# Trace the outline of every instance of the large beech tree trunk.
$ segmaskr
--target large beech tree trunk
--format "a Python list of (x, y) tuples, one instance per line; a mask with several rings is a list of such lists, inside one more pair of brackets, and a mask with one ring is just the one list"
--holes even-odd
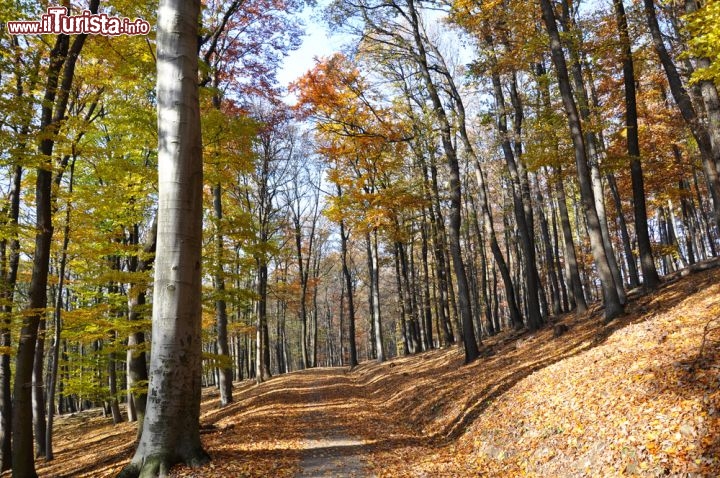
[(198, 63), (197, 56), (199, 1), (161, 0), (158, 16), (157, 53), (158, 86), (158, 169), (159, 176), (158, 238), (156, 258), (148, 400), (142, 435), (133, 459), (121, 472), (122, 477), (166, 475), (173, 464), (181, 462), (196, 466), (210, 460), (200, 443), (199, 424), (201, 382), (201, 290), (202, 206), (202, 154), (198, 94)]

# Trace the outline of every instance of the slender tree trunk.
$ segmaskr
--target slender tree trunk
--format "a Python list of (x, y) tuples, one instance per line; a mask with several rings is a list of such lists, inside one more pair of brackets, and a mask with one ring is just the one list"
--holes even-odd
[[(349, 366), (352, 368), (358, 365), (358, 361), (356, 345), (355, 330), (355, 312), (354, 297), (352, 279), (348, 263), (348, 243), (349, 233), (346, 233), (344, 221), (340, 220), (341, 249), (342, 270), (345, 283), (345, 287), (347, 291), (348, 315), (348, 336)], [(341, 189), (338, 185), (338, 196), (341, 196)]]
[[(60, 122), (65, 116), (70, 90), (74, 76), (75, 64), (88, 35), (78, 34), (71, 44), (68, 35), (58, 35), (54, 46), (50, 53), (50, 61), (44, 97), (41, 109), (40, 129), (44, 135), (39, 147), (43, 165), (38, 168), (36, 182), (36, 231), (32, 274), (29, 293), (28, 313), (22, 325), (16, 358), (16, 372), (12, 421), (13, 446), (12, 455), (14, 478), (32, 478), (37, 476), (34, 466), (32, 438), (32, 381), (34, 357), (39, 324), (47, 304), (47, 282), (53, 230), (51, 201), (52, 191), (52, 156), (55, 142), (54, 137)], [(96, 14), (100, 0), (91, 0), (89, 10)]]
[(479, 189), (481, 209), (483, 210), (484, 221), (483, 221), (487, 238), (489, 236), (491, 252), (502, 277), (507, 305), (511, 323), (516, 330), (523, 326), (523, 320), (517, 300), (514, 287), (509, 268), (500, 248), (495, 232), (492, 217), (490, 214), (485, 180), (484, 174), (478, 162), (475, 171)]
[[(339, 366), (341, 367), (345, 366), (346, 347), (345, 345), (346, 341), (345, 328), (345, 296), (346, 286), (344, 274), (340, 280), (341, 284), (339, 310), (339, 356), (340, 354)], [(342, 235), (345, 231), (340, 231)], [(351, 366), (352, 369), (355, 366)]]
[(606, 176), (608, 187), (612, 196), (617, 214), (617, 222), (620, 235), (623, 246), (623, 249), (628, 271), (627, 272), (630, 287), (634, 288), (640, 286), (640, 281), (636, 263), (632, 248), (630, 237), (622, 206), (622, 200), (619, 193), (616, 180), (614, 174), (610, 172)]
[(374, 276), (374, 264), (373, 257), (371, 236), (369, 232), (366, 232), (365, 236), (366, 248), (366, 262), (368, 273), (368, 311), (370, 319), (370, 328), (367, 342), (370, 346), (370, 352), (369, 356), (375, 359), (378, 357), (377, 344), (375, 337), (376, 320), (375, 319), (375, 293), (374, 289), (375, 285)]
[[(12, 415), (11, 378), (10, 355), (6, 353), (0, 355), (0, 460), (0, 471), (9, 470), (12, 464), (11, 441), (11, 419)], [(10, 317), (3, 317), (2, 331), (0, 331), (0, 346), (5, 347), (10, 347), (12, 343), (9, 326), (11, 321)], [(3, 316), (10, 313), (3, 311)], [(3, 291), (3, 295), (8, 294)]]
[(418, 332), (418, 322), (412, 297), (413, 293), (410, 280), (407, 255), (404, 244), (397, 243), (398, 250), (399, 268), (401, 279), (401, 287), (405, 291), (403, 296), (404, 306), (408, 320), (408, 336), (410, 353), (417, 353), (421, 351), (420, 338)]
[(45, 350), (45, 336), (47, 329), (46, 320), (44, 316), (40, 321), (38, 329), (38, 333), (33, 364), (32, 389), (33, 424), (35, 443), (35, 458), (45, 456), (46, 450), (46, 446), (45, 442), (46, 434), (46, 413), (45, 388), (43, 379)]
[(370, 280), (372, 283), (372, 313), (374, 334), (373, 338), (375, 346), (376, 358), (378, 362), (384, 362), (386, 358), (384, 350), (383, 333), (382, 328), (380, 304), (380, 295), (379, 291), (380, 283), (379, 258), (377, 231), (375, 230), (368, 234), (370, 261), (371, 266), (370, 271)]
[(698, 259), (695, 252), (695, 247), (697, 232), (691, 213), (692, 206), (687, 196), (687, 181), (684, 179), (680, 179), (679, 184), (682, 218), (685, 235), (685, 244), (688, 256), (688, 261), (691, 265), (697, 262)]
[[(12, 321), (14, 295), (18, 272), (20, 253), (20, 244), (16, 231), (9, 239), (3, 239), (0, 243), (2, 255), (1, 260), (3, 285), (0, 293), (4, 303), (2, 307), (2, 327), (0, 331), (0, 346), (11, 347), (11, 335), (10, 328)], [(12, 465), (11, 435), (12, 411), (10, 354), (0, 354), (0, 471), (9, 470)], [(21, 187), (23, 171), (22, 166), (14, 166), (12, 185), (9, 200), (8, 224), (12, 230), (16, 228), (19, 219)]]
[[(19, 163), (12, 167), (12, 176), (7, 204), (7, 225), (9, 229), (9, 236), (0, 240), (0, 297), (3, 302), (0, 320), (0, 346), (8, 350), (12, 346), (11, 333), (12, 316), (20, 250), (17, 228), (19, 216), (23, 168)], [(1, 353), (0, 358), (0, 472), (11, 469), (12, 464), (11, 435), (12, 418), (11, 373), (11, 358), (9, 353)], [(37, 84), (37, 72), (40, 65), (40, 57), (34, 62), (30, 81), (26, 86), (25, 79), (28, 72), (24, 70), (25, 61), (21, 54), (18, 37), (13, 36), (10, 41), (15, 48), (14, 61), (14, 69), (16, 89), (15, 96), (18, 101), (25, 103), (26, 91), (33, 91)], [(26, 152), (27, 144), (25, 138), (29, 135), (31, 117), (28, 116), (25, 123), (20, 129), (20, 140), (17, 151)]]
[[(119, 424), (122, 420), (122, 415), (120, 411), (119, 404), (117, 397), (118, 389), (117, 384), (116, 361), (114, 352), (110, 352), (108, 359), (108, 383), (110, 396), (109, 405), (114, 424)], [(112, 335), (116, 335), (114, 331)]]
[(213, 208), (217, 225), (217, 230), (215, 239), (216, 253), (216, 266), (214, 281), (216, 296), (215, 304), (218, 354), (225, 363), (218, 368), (221, 407), (232, 403), (232, 362), (229, 351), (227, 325), (228, 319), (226, 302), (224, 297), (225, 289), (225, 280), (223, 266), (223, 258), (224, 242), (222, 230), (223, 213), (222, 200), (222, 187), (217, 183), (213, 189)]
[(622, 276), (615, 253), (609, 231), (604, 195), (605, 195), (598, 161), (594, 161), (590, 167), (592, 184), (603, 243), (608, 263), (615, 285), (618, 296), (622, 304), (626, 304), (626, 297), (624, 289)]
[(489, 286), (488, 281), (488, 271), (487, 256), (485, 250), (485, 246), (481, 229), (478, 211), (473, 198), (471, 194), (470, 199), (470, 203), (473, 210), (473, 221), (474, 231), (478, 241), (478, 250), (480, 258), (480, 286), (486, 324), (487, 333), (491, 336), (496, 334), (500, 330), (496, 330), (492, 315), (490, 295), (488, 291)]
[(533, 183), (533, 187), (535, 195), (539, 215), (540, 229), (542, 240), (544, 245), (545, 261), (548, 271), (549, 281), (551, 293), (551, 300), (553, 315), (558, 316), (561, 312), (561, 304), (560, 291), (553, 253), (552, 241), (551, 241), (548, 222), (542, 207), (542, 197), (537, 184)]
[(319, 310), (318, 303), (318, 280), (320, 272), (320, 264), (322, 251), (322, 247), (316, 247), (312, 259), (312, 269), (313, 295), (312, 333), (311, 338), (311, 352), (312, 364), (313, 368), (318, 366), (317, 358), (318, 346), (318, 330), (319, 326), (318, 321)]
[(256, 374), (255, 378), (257, 383), (261, 383), (267, 380), (271, 377), (270, 371), (269, 356), (268, 326), (267, 321), (267, 289), (268, 273), (267, 266), (262, 259), (257, 264), (257, 291), (258, 299), (256, 303), (257, 318), (256, 331)]
[(294, 232), (296, 251), (296, 257), (298, 265), (298, 272), (301, 283), (300, 306), (299, 311), (301, 323), (301, 344), (302, 364), (303, 368), (309, 368), (310, 362), (307, 345), (308, 327), (307, 306), (306, 302), (307, 294), (307, 278), (309, 273), (307, 270), (303, 256), (301, 220), (299, 216), (293, 218), (294, 224)]
[(409, 333), (408, 312), (406, 306), (406, 299), (402, 284), (399, 256), (399, 244), (396, 242), (394, 246), (394, 260), (395, 270), (396, 288), (398, 296), (398, 315), (400, 319), (400, 323), (401, 337), (403, 345), (403, 355), (406, 356), (414, 352), (410, 344)]
[(466, 363), (474, 360), (480, 355), (472, 323), (472, 315), (469, 289), (464, 262), (462, 256), (460, 238), (461, 216), (461, 185), (459, 163), (451, 137), (451, 128), (442, 103), (430, 73), (424, 43), (420, 32), (418, 14), (413, 0), (408, 0), (408, 12), (416, 48), (418, 49), (417, 62), (433, 105), (435, 114), (440, 124), (441, 138), (446, 158), (450, 171), (449, 181), (450, 197), (449, 228), (449, 246), (458, 292), (457, 296), (459, 313), (461, 321)]
[(451, 296), (446, 258), (447, 245), (444, 218), (442, 214), (437, 175), (437, 169), (434, 158), (431, 158), (430, 167), (430, 181), (433, 205), (429, 212), (433, 235), (435, 262), (439, 288), (438, 319), (441, 325), (443, 333), (444, 345), (449, 346), (455, 342), (455, 338), (450, 323), (448, 302)]
[(560, 217), (564, 243), (564, 252), (567, 281), (570, 286), (572, 304), (579, 315), (587, 311), (587, 304), (580, 275), (571, 228), (571, 224), (567, 207), (566, 199), (562, 177), (562, 173), (559, 168), (555, 175), (555, 186)]
[[(625, 305), (626, 299), (622, 279), (610, 238), (604, 202), (604, 194), (600, 172), (600, 159), (601, 146), (598, 134), (588, 128), (584, 131), (586, 158), (590, 168), (590, 176), (597, 215), (607, 264), (610, 270), (620, 303)], [(567, 45), (570, 61), (570, 76), (576, 93), (577, 109), (583, 122), (591, 122), (590, 102), (585, 85), (581, 59), (582, 53), (581, 39), (577, 42), (571, 42)], [(561, 22), (566, 34), (574, 35), (577, 26), (570, 12), (569, 2), (563, 0)], [(578, 40), (582, 37), (577, 35)]]
[(540, 0), (544, 20), (550, 39), (551, 51), (557, 74), (562, 98), (574, 146), (577, 171), (583, 205), (588, 226), (592, 252), (600, 278), (605, 308), (604, 313), (605, 320), (609, 321), (623, 313), (624, 308), (618, 293), (605, 250), (600, 223), (595, 204), (595, 199), (590, 172), (588, 168), (586, 152), (582, 128), (576, 105), (572, 93), (566, 62), (559, 35), (552, 3), (548, 0)]
[(563, 312), (570, 310), (567, 286), (565, 278), (565, 274), (562, 273), (563, 269), (560, 259), (560, 242), (557, 223), (557, 214), (555, 206), (554, 195), (552, 194), (553, 180), (551, 176), (546, 176), (547, 188), (552, 224), (552, 245), (554, 252), (555, 268), (560, 289), (562, 304), (562, 308)]
[(640, 159), (635, 78), (634, 65), (623, 0), (613, 0), (623, 56), (623, 70), (625, 94), (627, 151), (630, 158), (630, 166), (633, 194), (633, 207), (637, 240), (644, 286), (649, 289), (653, 289), (659, 285), (660, 281), (656, 270), (649, 237), (642, 165)]
[(423, 219), (421, 227), (421, 254), (423, 273), (423, 292), (422, 296), (423, 304), (423, 315), (425, 334), (425, 349), (429, 350), (434, 348), (431, 299), (430, 286), (431, 280), (429, 267), (428, 244), (428, 225), (425, 219), (425, 212), (423, 209)]
[[(145, 332), (138, 330), (129, 334), (128, 339), (127, 363), (126, 367), (127, 373), (127, 386), (128, 392), (132, 397), (132, 401), (136, 416), (137, 424), (137, 440), (141, 436), (147, 401), (146, 386), (142, 385), (148, 381), (147, 362), (145, 350)], [(137, 273), (149, 271), (154, 259), (157, 243), (157, 215), (155, 215), (145, 244), (143, 248), (143, 255), (140, 259), (136, 256), (131, 259), (131, 269)], [(143, 282), (131, 284), (128, 296), (128, 321), (132, 323), (141, 320), (143, 309), (146, 303), (146, 293), (147, 285)], [(139, 229), (136, 224), (133, 229), (132, 240), (133, 244), (139, 244)]]
[[(534, 232), (530, 229), (531, 213), (532, 207), (529, 203), (529, 198), (525, 197), (526, 182), (522, 185), (519, 163), (516, 159), (511, 143), (507, 125), (506, 105), (499, 74), (493, 70), (492, 80), (497, 112), (497, 127), (507, 168), (510, 174), (514, 213), (523, 253), (522, 256), (523, 260), (526, 295), (526, 299), (528, 303), (526, 320), (528, 328), (532, 331), (538, 330), (542, 323), (538, 293), (537, 270), (535, 260)], [(516, 115), (522, 115), (522, 108), (516, 108)], [(518, 134), (519, 127), (515, 128), (514, 135)], [(515, 142), (519, 142), (519, 138), (516, 138)], [(521, 116), (518, 121), (523, 121)]]
[[(67, 205), (65, 217), (65, 223), (63, 231), (63, 238), (58, 275), (59, 279), (55, 304), (54, 315), (54, 323), (53, 344), (52, 344), (47, 396), (47, 423), (45, 441), (45, 458), (49, 461), (54, 458), (52, 437), (53, 437), (54, 408), (56, 387), (60, 354), (60, 344), (62, 325), (63, 295), (67, 261), (67, 249), (69, 244), (70, 232), (70, 223), (72, 208), (70, 200)], [(71, 195), (73, 191), (75, 157), (73, 158), (70, 167), (69, 185), (68, 190)]]

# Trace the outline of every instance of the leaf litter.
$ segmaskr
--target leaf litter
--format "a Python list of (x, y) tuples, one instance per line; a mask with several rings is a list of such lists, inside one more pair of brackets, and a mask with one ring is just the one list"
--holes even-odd
[[(720, 275), (717, 268), (675, 279), (651, 294), (631, 296), (626, 315), (604, 326), (597, 307), (580, 318), (570, 314), (558, 318), (569, 330), (554, 338), (552, 325), (534, 334), (506, 332), (484, 340), (484, 358), (466, 366), (458, 348), (432, 351), (379, 364), (368, 361), (351, 371), (345, 368), (307, 370), (276, 377), (258, 387), (247, 381), (236, 384), (234, 404), (219, 409), (216, 389), (203, 391), (201, 426), (203, 443), (213, 462), (199, 469), (175, 466), (170, 475), (176, 477), (300, 477), (310, 449), (327, 460), (327, 476), (343, 475), (343, 463), (354, 463), (346, 476), (411, 477), (533, 476), (720, 476)], [(56, 460), (36, 463), (40, 476), (114, 477), (133, 454), (136, 425), (127, 423), (114, 426), (96, 410), (57, 418)]]

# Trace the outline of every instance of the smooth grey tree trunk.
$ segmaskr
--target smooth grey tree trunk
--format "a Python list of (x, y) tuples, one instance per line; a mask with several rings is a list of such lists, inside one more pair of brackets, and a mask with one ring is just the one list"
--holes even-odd
[(401, 290), (404, 290), (403, 298), (404, 302), (404, 308), (408, 319), (407, 328), (408, 341), (411, 353), (416, 353), (421, 351), (420, 329), (418, 322), (417, 312), (413, 298), (414, 294), (411, 286), (410, 273), (410, 267), (408, 259), (408, 254), (403, 243), (399, 242), (397, 245), (397, 249), (400, 269), (399, 269), (402, 282)]
[(152, 343), (147, 406), (142, 435), (133, 459), (121, 472), (122, 477), (166, 475), (173, 464), (182, 462), (194, 467), (209, 461), (200, 441), (199, 424), (202, 356), (201, 312), (202, 189), (203, 185), (202, 152), (198, 92), (198, 62), (197, 53), (200, 1), (161, 0), (158, 15), (157, 54), (158, 84), (158, 177), (159, 181), (158, 238), (155, 271), (152, 330)]
[[(466, 123), (466, 111), (462, 97), (440, 51), (432, 42), (428, 41), (428, 47), (432, 49), (435, 57), (440, 64), (433, 68), (442, 75), (448, 93), (452, 100), (450, 107), (457, 116), (457, 126), (459, 135), (465, 150), (470, 156), (474, 163), (480, 198), (480, 205), (487, 235), (490, 239), (492, 251), (503, 278), (512, 324), (517, 328), (522, 327), (523, 323), (522, 317), (517, 305), (516, 296), (507, 265), (498, 245), (492, 219), (490, 205), (487, 198), (486, 187), (482, 166), (467, 132)], [(437, 174), (433, 170), (433, 185), (437, 195)], [(416, 38), (416, 43), (421, 46)], [(441, 217), (439, 211), (437, 216)]]
[(538, 212), (540, 228), (540, 234), (543, 240), (545, 261), (547, 269), (551, 294), (551, 303), (553, 315), (558, 316), (561, 312), (560, 288), (555, 266), (555, 261), (553, 253), (553, 244), (551, 240), (549, 229), (549, 225), (542, 206), (542, 196), (536, 180), (531, 184)]
[(480, 259), (480, 291), (482, 298), (482, 305), (484, 309), (484, 315), (486, 323), (486, 330), (489, 337), (494, 335), (500, 330), (496, 330), (492, 317), (491, 302), (488, 291), (488, 270), (487, 258), (485, 250), (485, 244), (483, 240), (483, 235), (481, 231), (480, 220), (478, 209), (472, 195), (469, 195), (470, 203), (473, 212), (472, 221), (472, 225), (478, 242), (477, 247), (477, 253)]
[[(612, 275), (613, 280), (620, 302), (625, 305), (626, 300), (621, 273), (615, 255), (609, 233), (604, 200), (604, 193), (600, 171), (600, 164), (601, 141), (598, 134), (588, 128), (584, 132), (586, 159), (590, 167), (590, 176), (595, 204), (606, 261)], [(567, 34), (578, 39), (578, 41), (569, 41), (566, 46), (569, 52), (570, 66), (570, 76), (575, 90), (577, 109), (583, 122), (591, 122), (590, 102), (585, 85), (581, 59), (582, 53), (582, 33), (579, 29), (570, 11), (571, 4), (563, 0), (562, 5), (560, 22)]]
[(421, 227), (421, 255), (423, 274), (422, 289), (422, 318), (424, 326), (424, 349), (429, 350), (434, 348), (432, 320), (431, 296), (430, 290), (431, 278), (430, 274), (428, 248), (428, 225), (425, 218), (425, 210), (423, 209), (422, 215), (423, 215)]
[[(712, 149), (714, 150), (716, 166), (720, 171), (720, 130), (720, 99), (716, 84), (712, 81), (707, 79), (703, 79), (698, 81), (701, 96), (707, 120), (706, 124)], [(694, 0), (686, 0), (685, 5), (686, 12), (693, 13), (697, 11), (700, 6), (698, 1)], [(696, 59), (698, 69), (703, 68), (707, 68), (711, 66), (711, 60), (705, 57), (701, 57)]]
[(430, 183), (432, 194), (432, 206), (429, 210), (431, 224), (436, 273), (438, 285), (438, 305), (437, 303), (438, 319), (442, 328), (444, 345), (449, 346), (455, 342), (455, 337), (450, 322), (448, 305), (450, 298), (448, 270), (448, 266), (446, 260), (446, 255), (447, 245), (444, 218), (442, 214), (440, 198), (437, 175), (437, 167), (433, 156), (429, 165), (430, 172)]
[(611, 272), (620, 301), (624, 304), (626, 300), (622, 277), (610, 236), (604, 198), (604, 190), (598, 161), (593, 161), (590, 166), (591, 178), (595, 201), (596, 209), (599, 221), (601, 234), (609, 267)]
[(610, 190), (617, 215), (617, 222), (620, 235), (623, 246), (623, 250), (627, 267), (627, 274), (630, 287), (634, 288), (640, 286), (640, 281), (635, 258), (633, 252), (629, 233), (622, 207), (622, 201), (614, 174), (610, 172), (605, 175), (608, 186), (609, 191)]
[[(402, 285), (399, 260), (399, 246), (398, 242), (395, 242), (393, 250), (394, 265), (395, 271), (395, 282), (397, 294), (397, 315), (400, 319), (400, 332), (403, 349), (401, 353), (405, 356), (415, 352), (410, 345), (408, 311), (406, 305), (407, 298)], [(400, 355), (400, 351), (398, 350), (397, 354)]]
[[(564, 275), (567, 283), (569, 308), (575, 309), (578, 314), (584, 313), (587, 309), (587, 304), (580, 275), (571, 227), (571, 223), (568, 211), (561, 167), (557, 165), (556, 172), (549, 172), (548, 192), (554, 188), (558, 207), (558, 212), (563, 239)], [(536, 74), (539, 85), (543, 85), (539, 90), (543, 102), (543, 106), (546, 112), (551, 111), (550, 87), (546, 78), (547, 72), (544, 64), (540, 61), (536, 66)], [(556, 155), (560, 154), (558, 146), (554, 151)]]

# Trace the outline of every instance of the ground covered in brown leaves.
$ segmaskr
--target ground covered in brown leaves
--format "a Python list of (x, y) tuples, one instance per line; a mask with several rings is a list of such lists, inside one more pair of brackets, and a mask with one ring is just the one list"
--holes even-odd
[[(312, 476), (448, 477), (453, 476), (719, 476), (720, 468), (720, 268), (677, 279), (651, 294), (632, 299), (625, 316), (605, 326), (597, 315), (563, 317), (569, 331), (555, 338), (551, 327), (534, 334), (505, 334), (485, 341), (487, 357), (466, 366), (458, 349), (435, 351), (382, 364), (366, 363), (354, 369), (317, 369), (277, 377), (258, 387), (245, 382), (236, 387), (234, 404), (219, 410), (217, 394), (209, 390), (204, 396), (202, 420), (204, 445), (214, 461), (202, 469), (175, 468), (172, 475), (214, 477), (245, 476), (281, 477)], [(133, 453), (134, 425), (111, 426), (105, 418), (88, 414), (58, 419), (57, 458), (52, 463), (37, 462), (40, 476), (114, 476)], [(300, 475), (310, 462), (315, 469)]]

